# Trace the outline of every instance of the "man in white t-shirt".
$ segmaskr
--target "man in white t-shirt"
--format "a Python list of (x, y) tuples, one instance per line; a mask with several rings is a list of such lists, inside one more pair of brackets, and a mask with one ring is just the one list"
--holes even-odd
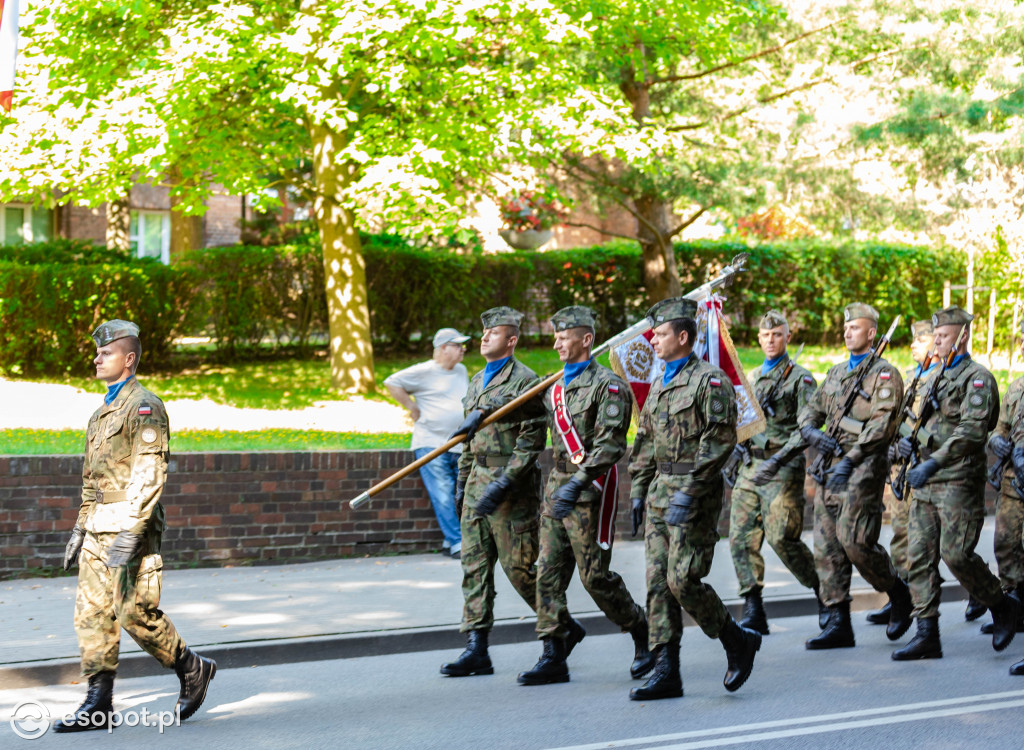
[[(414, 423), (411, 447), (417, 459), (444, 444), (463, 421), (463, 398), (466, 394), (469, 382), (466, 367), (461, 363), (469, 337), (452, 328), (442, 328), (433, 337), (433, 359), (396, 372), (384, 380), (384, 384), (391, 395), (409, 411)], [(461, 534), (459, 517), (455, 508), (454, 493), (458, 472), (458, 458), (463, 448), (460, 444), (420, 468), (420, 473), (430, 498), (444, 538), (444, 548), (453, 559), (461, 558)]]

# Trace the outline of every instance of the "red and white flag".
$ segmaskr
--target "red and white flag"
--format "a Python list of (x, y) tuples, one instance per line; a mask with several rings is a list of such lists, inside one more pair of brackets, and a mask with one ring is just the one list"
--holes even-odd
[(15, 75), (19, 28), (19, 0), (0, 0), (0, 106), (7, 112), (11, 112)]

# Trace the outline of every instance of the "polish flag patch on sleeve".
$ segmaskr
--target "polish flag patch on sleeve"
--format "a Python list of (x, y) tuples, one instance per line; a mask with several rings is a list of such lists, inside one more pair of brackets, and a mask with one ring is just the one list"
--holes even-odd
[(982, 379), (975, 379), (972, 383), (973, 387), (978, 388), (980, 388), (984, 387), (985, 383)]
[(890, 380), (891, 376), (890, 372), (888, 371), (882, 371), (879, 375), (879, 379), (884, 380)]
[(803, 382), (807, 384), (813, 385), (815, 383), (814, 382), (813, 378), (809, 375), (805, 375), (804, 377), (803, 375)]
[(139, 406), (138, 411), (138, 415), (150, 415), (152, 411), (150, 405), (144, 404)]
[(608, 387), (608, 392), (614, 394), (618, 394), (620, 389), (618, 384), (609, 384)]
[(721, 379), (717, 377), (713, 377), (709, 379), (710, 386), (717, 387), (721, 386)]

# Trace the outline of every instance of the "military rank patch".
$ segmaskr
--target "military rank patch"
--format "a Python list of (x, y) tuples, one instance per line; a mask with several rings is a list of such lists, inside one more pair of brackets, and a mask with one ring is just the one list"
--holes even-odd
[(891, 376), (890, 372), (886, 370), (879, 373), (879, 379), (887, 381), (890, 380)]
[(969, 399), (969, 403), (973, 406), (981, 406), (984, 402), (984, 400), (980, 394), (973, 394)]
[(141, 434), (141, 438), (144, 442), (148, 443), (152, 443), (156, 441), (157, 437), (157, 433), (155, 429), (151, 427), (147, 427), (142, 430)]
[(717, 377), (713, 377), (709, 379), (710, 386), (717, 387), (721, 386), (721, 379)]
[(620, 408), (618, 404), (612, 403), (608, 403), (605, 408), (605, 412), (608, 417), (617, 417), (620, 413)]
[(984, 380), (980, 379), (976, 379), (972, 381), (972, 384), (974, 388), (981, 388), (985, 386)]
[(151, 415), (151, 407), (147, 404), (141, 404), (138, 409), (138, 415)]

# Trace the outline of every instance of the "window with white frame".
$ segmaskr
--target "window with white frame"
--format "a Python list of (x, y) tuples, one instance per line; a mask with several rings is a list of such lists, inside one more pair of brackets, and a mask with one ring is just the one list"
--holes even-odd
[(48, 241), (53, 239), (53, 211), (49, 209), (34, 207), (28, 204), (2, 204), (0, 208), (0, 244), (9, 245)]
[(129, 241), (131, 250), (140, 258), (147, 257), (156, 258), (165, 263), (169, 263), (170, 253), (170, 217), (168, 212), (133, 210), (130, 215)]

